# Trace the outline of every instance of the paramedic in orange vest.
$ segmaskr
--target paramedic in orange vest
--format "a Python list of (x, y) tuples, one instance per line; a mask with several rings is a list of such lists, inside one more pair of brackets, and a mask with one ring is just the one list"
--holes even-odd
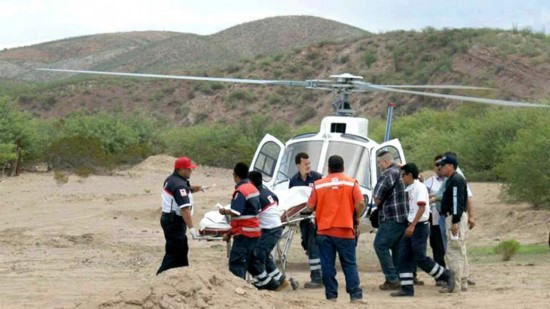
[(359, 216), (365, 207), (364, 200), (357, 181), (343, 173), (344, 169), (344, 163), (342, 157), (333, 154), (328, 161), (328, 175), (315, 182), (312, 192), (307, 204), (310, 209), (316, 212), (317, 236), (316, 240), (319, 248), (319, 253), (321, 261), (322, 279), (327, 300), (337, 301), (338, 293), (338, 284), (336, 277), (335, 259), (338, 252), (342, 269), (345, 275), (346, 289), (352, 303), (363, 303), (362, 291), (356, 263), (356, 228), (359, 223)]
[(231, 216), (231, 233), (234, 238), (229, 259), (229, 270), (235, 275), (245, 280), (247, 270), (253, 276), (259, 276), (266, 268), (259, 269), (250, 261), (253, 257), (253, 251), (256, 246), (261, 233), (259, 218), (260, 205), (259, 192), (255, 186), (249, 182), (248, 175), (248, 166), (244, 163), (240, 162), (235, 165), (233, 172), (233, 176), (236, 184), (232, 197), (231, 205), (229, 209), (220, 208), (219, 213)]

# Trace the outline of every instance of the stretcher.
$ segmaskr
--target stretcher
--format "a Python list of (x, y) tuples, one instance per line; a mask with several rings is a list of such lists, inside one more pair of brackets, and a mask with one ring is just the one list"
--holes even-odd
[[(293, 187), (293, 188), (273, 192), (279, 197), (279, 203), (278, 207), (283, 227), (283, 232), (280, 240), (272, 253), (276, 261), (281, 268), (281, 272), (285, 273), (288, 254), (295, 234), (299, 228), (299, 222), (303, 220), (313, 220), (313, 215), (306, 211), (306, 204), (311, 192), (311, 187)], [(206, 212), (199, 224), (200, 228), (199, 231), (200, 237), (197, 239), (210, 241), (223, 240), (223, 236), (231, 231), (228, 216), (220, 214), (218, 210)], [(230, 244), (230, 240), (227, 243), (227, 253), (229, 256)], [(217, 207), (221, 207), (218, 203)]]

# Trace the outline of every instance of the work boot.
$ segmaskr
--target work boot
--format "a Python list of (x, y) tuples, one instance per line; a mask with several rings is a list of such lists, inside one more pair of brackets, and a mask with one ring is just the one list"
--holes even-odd
[(469, 286), (475, 286), (476, 284), (476, 282), (470, 279), (467, 279), (467, 282)]
[(352, 299), (351, 298), (350, 303), (355, 304), (365, 304), (366, 306), (367, 302), (365, 299), (361, 298), (354, 298), (356, 299)]
[(280, 285), (274, 290), (277, 292), (279, 292), (290, 287), (291, 285), (288, 280), (284, 279)]
[(455, 273), (453, 270), (449, 269), (448, 272), (446, 285), (448, 285), (439, 291), (442, 293), (453, 293), (455, 290)]
[(393, 283), (386, 280), (383, 284), (379, 286), (379, 289), (382, 290), (399, 290), (401, 287), (401, 285), (399, 281), (393, 282)]
[(437, 282), (436, 280), (435, 286), (440, 287), (444, 287), (446, 286), (446, 282), (442, 280), (438, 280)]
[(410, 297), (414, 296), (414, 294), (408, 293), (400, 289), (400, 290), (393, 292), (392, 292), (389, 294), (393, 297)]
[(304, 284), (304, 288), (311, 289), (323, 288), (323, 284), (322, 282), (314, 281), (309, 281), (311, 282), (307, 282)]

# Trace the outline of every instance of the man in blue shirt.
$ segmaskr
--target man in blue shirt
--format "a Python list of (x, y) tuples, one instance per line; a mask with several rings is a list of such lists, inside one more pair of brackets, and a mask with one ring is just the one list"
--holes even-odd
[[(316, 227), (313, 221), (308, 219), (300, 221), (300, 228), (302, 240), (301, 244), (308, 256), (308, 262), (310, 269), (310, 277), (311, 281), (304, 284), (305, 288), (323, 288), (321, 269), (321, 264), (318, 247), (316, 243)], [(289, 181), (289, 188), (297, 186), (306, 186), (313, 187), (315, 181), (322, 178), (322, 174), (311, 170), (311, 163), (308, 153), (300, 152), (295, 157), (295, 161), (298, 171)]]

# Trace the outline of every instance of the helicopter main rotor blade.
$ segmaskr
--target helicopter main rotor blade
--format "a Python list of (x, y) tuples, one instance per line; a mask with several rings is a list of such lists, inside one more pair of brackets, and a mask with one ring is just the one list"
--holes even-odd
[(505, 106), (520, 107), (537, 107), (550, 108), (550, 105), (539, 104), (535, 103), (523, 102), (517, 102), (502, 100), (473, 97), (454, 95), (441, 94), (408, 90), (397, 89), (376, 85), (366, 83), (362, 82), (352, 82), (357, 86), (366, 90), (367, 91), (382, 91), (402, 93), (418, 95), (432, 97), (437, 98), (441, 98), (471, 102), (486, 104), (499, 105)]
[(106, 75), (116, 76), (135, 77), (153, 78), (174, 79), (186, 80), (203, 81), (212, 81), (236, 83), (261, 84), (262, 85), (279, 85), (290, 86), (305, 87), (312, 86), (312, 83), (307, 81), (281, 80), (258, 80), (248, 79), (226, 78), (204, 77), (189, 76), (169, 75), (150, 74), (134, 73), (111, 72), (79, 70), (59, 69), (40, 68), (36, 70), (44, 71), (87, 74)]
[(375, 85), (377, 86), (391, 88), (400, 88), (421, 89), (455, 89), (476, 90), (494, 90), (493, 88), (481, 87), (471, 86), (449, 85)]

